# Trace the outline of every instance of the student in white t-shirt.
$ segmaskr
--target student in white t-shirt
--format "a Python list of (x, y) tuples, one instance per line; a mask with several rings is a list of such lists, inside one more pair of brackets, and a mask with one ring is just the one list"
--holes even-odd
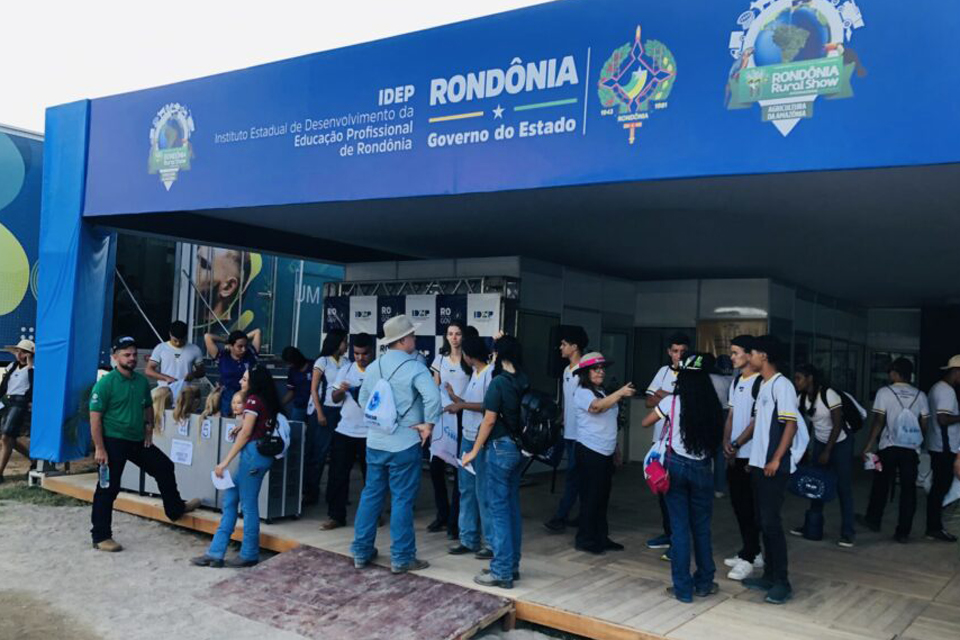
[(580, 522), (575, 541), (576, 549), (599, 555), (609, 550), (623, 550), (624, 546), (609, 539), (607, 512), (614, 468), (614, 455), (617, 445), (619, 401), (633, 396), (637, 391), (630, 383), (608, 394), (603, 387), (606, 377), (606, 367), (610, 364), (599, 351), (584, 354), (578, 365), (576, 372), (579, 380), (579, 387), (574, 395), (574, 401), (577, 411), (577, 428), (576, 463), (580, 470), (580, 495), (581, 503)]
[[(705, 597), (718, 592), (719, 586), (714, 580), (716, 569), (713, 559), (711, 528), (714, 494), (713, 459), (723, 440), (723, 409), (706, 369), (706, 356), (693, 354), (681, 362), (675, 393), (661, 399), (653, 414), (644, 418), (644, 427), (658, 418), (665, 421), (663, 439), (664, 463), (670, 478), (670, 485), (665, 497), (671, 520), (672, 537), (670, 557), (673, 586), (667, 591), (681, 602), (691, 603), (694, 595)], [(690, 573), (691, 539), (697, 566), (695, 574)]]
[(910, 384), (913, 373), (913, 364), (905, 358), (898, 358), (891, 363), (888, 374), (890, 385), (879, 389), (873, 403), (870, 434), (863, 451), (864, 458), (868, 458), (879, 435), (878, 455), (882, 465), (882, 471), (874, 473), (867, 513), (857, 522), (872, 531), (879, 531), (889, 494), (890, 485), (899, 473), (900, 494), (898, 523), (893, 537), (897, 542), (904, 543), (908, 541), (916, 509), (916, 483), (918, 474), (919, 454), (929, 414), (929, 407), (926, 395)]
[[(469, 471), (458, 465), (459, 511), (459, 542), (447, 550), (450, 555), (460, 555), (472, 553), (479, 559), (493, 557), (488, 546), (492, 539), (491, 523), (487, 512), (486, 489), (486, 450), (481, 448)], [(462, 434), (459, 457), (473, 449), (483, 417), (483, 400), (491, 382), (494, 367), (490, 362), (490, 353), (485, 341), (478, 336), (467, 335), (462, 342), (462, 357), (473, 372), (462, 394), (452, 394), (453, 404), (447, 406), (446, 411), (453, 414), (461, 413)]]
[(303, 505), (310, 505), (318, 502), (321, 480), (326, 463), (333, 434), (339, 422), (342, 402), (336, 402), (332, 396), (340, 369), (349, 365), (349, 359), (345, 357), (348, 347), (348, 335), (344, 330), (334, 329), (327, 333), (322, 343), (320, 355), (314, 362), (311, 379), (311, 397), (307, 410), (308, 417), (304, 452), (303, 493)]
[(754, 426), (755, 405), (762, 380), (757, 370), (753, 368), (750, 359), (754, 337), (747, 335), (738, 335), (731, 341), (730, 356), (734, 366), (739, 372), (734, 378), (728, 391), (728, 411), (725, 422), (723, 448), (728, 462), (727, 471), (727, 484), (734, 513), (737, 520), (741, 538), (741, 548), (735, 556), (725, 559), (724, 563), (731, 568), (727, 578), (738, 581), (750, 576), (755, 569), (762, 569), (764, 564), (760, 543), (760, 531), (757, 520), (754, 494), (749, 463)]
[[(798, 400), (800, 412), (812, 426), (813, 442), (810, 459), (812, 463), (829, 469), (835, 474), (837, 485), (837, 496), (841, 514), (841, 530), (838, 545), (845, 548), (854, 546), (855, 537), (852, 481), (853, 459), (853, 436), (849, 434), (843, 416), (843, 403), (840, 394), (823, 382), (821, 372), (811, 364), (803, 364), (798, 367), (794, 375), (794, 382), (799, 395)], [(802, 526), (791, 529), (790, 534), (816, 540), (822, 539), (823, 523), (823, 500), (811, 500), (810, 506)]]
[(567, 463), (565, 473), (564, 490), (556, 510), (551, 519), (544, 523), (544, 527), (551, 533), (562, 533), (566, 528), (571, 510), (577, 500), (579, 492), (579, 474), (576, 464), (575, 446), (577, 441), (577, 411), (573, 397), (579, 387), (579, 379), (576, 370), (588, 343), (588, 335), (582, 327), (574, 325), (561, 325), (560, 330), (560, 340), (559, 349), (562, 358), (568, 361), (562, 372), (562, 397), (564, 436), (564, 447), (556, 447), (553, 463), (558, 467), (561, 461), (561, 456), (565, 455)]
[(145, 372), (146, 376), (157, 381), (158, 386), (166, 386), (181, 381), (192, 382), (205, 376), (202, 351), (197, 345), (186, 343), (188, 328), (185, 322), (175, 320), (169, 327), (169, 340), (157, 345), (151, 353)]
[(952, 484), (954, 463), (960, 459), (960, 407), (958, 403), (957, 390), (960, 386), (960, 355), (952, 357), (943, 369), (943, 378), (931, 388), (928, 394), (931, 415), (927, 431), (927, 448), (930, 454), (933, 482), (927, 498), (927, 515), (926, 538), (947, 542), (957, 542), (957, 537), (944, 529), (942, 517), (942, 503)]
[(324, 531), (346, 526), (346, 509), (349, 493), (350, 476), (355, 462), (359, 464), (362, 475), (366, 476), (366, 444), (367, 428), (364, 423), (362, 410), (357, 401), (359, 390), (363, 383), (366, 371), (374, 356), (376, 346), (373, 336), (362, 332), (354, 337), (352, 349), (353, 360), (340, 367), (332, 386), (332, 401), (341, 403), (341, 415), (332, 437), (329, 474), (326, 495), (328, 519), (319, 526)]
[[(663, 398), (668, 397), (674, 392), (680, 363), (690, 348), (691, 341), (687, 335), (682, 333), (675, 333), (668, 340), (667, 354), (671, 363), (660, 368), (646, 390), (646, 408), (652, 409), (659, 405)], [(653, 549), (662, 549), (669, 548), (671, 536), (670, 519), (664, 497), (659, 495), (659, 503), (662, 521), (663, 533), (647, 541), (647, 547)], [(666, 420), (660, 419), (655, 422), (652, 437), (652, 442), (658, 442)], [(664, 559), (669, 559), (665, 553)]]
[(789, 477), (807, 448), (809, 435), (797, 404), (797, 393), (791, 381), (778, 372), (779, 366), (786, 361), (786, 349), (775, 336), (765, 335), (754, 339), (750, 358), (753, 368), (759, 371), (763, 381), (757, 398), (755, 422), (749, 461), (755, 493), (755, 504), (759, 518), (765, 554), (764, 573), (762, 577), (745, 578), (742, 583), (745, 587), (766, 591), (765, 601), (772, 604), (783, 604), (793, 595), (788, 576), (787, 546), (781, 518), (781, 512)]
[[(202, 350), (196, 345), (187, 343), (188, 326), (183, 322), (178, 320), (171, 323), (169, 330), (169, 340), (159, 344), (154, 348), (149, 358), (145, 371), (147, 377), (157, 381), (158, 386), (153, 393), (155, 414), (160, 410), (158, 420), (162, 420), (162, 411), (166, 406), (167, 397), (176, 406), (180, 407), (177, 418), (182, 419), (185, 411), (189, 411), (195, 398), (200, 394), (196, 381), (206, 376)], [(167, 387), (176, 390), (177, 397), (159, 390)]]
[(427, 527), (427, 531), (436, 532), (446, 529), (448, 539), (455, 540), (459, 539), (459, 498), (458, 475), (454, 474), (454, 484), (452, 493), (448, 498), (447, 487), (447, 471), (455, 462), (459, 449), (461, 411), (452, 412), (445, 410), (454, 403), (453, 396), (462, 395), (472, 372), (462, 356), (462, 343), (466, 325), (457, 319), (447, 325), (442, 346), (429, 368), (440, 391), (443, 410), (440, 419), (434, 426), (430, 447), (431, 454), (430, 471), (436, 508), (436, 517)]

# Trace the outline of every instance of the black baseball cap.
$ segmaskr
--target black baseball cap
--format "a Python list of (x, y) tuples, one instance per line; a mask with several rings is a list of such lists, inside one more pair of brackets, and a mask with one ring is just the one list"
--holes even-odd
[(113, 344), (112, 351), (115, 352), (119, 350), (124, 349), (131, 347), (136, 347), (136, 341), (133, 337), (129, 336), (123, 336), (115, 339)]

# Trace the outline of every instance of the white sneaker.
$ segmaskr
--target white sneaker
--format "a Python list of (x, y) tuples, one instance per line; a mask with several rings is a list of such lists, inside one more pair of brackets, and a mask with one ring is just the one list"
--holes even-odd
[(727, 575), (730, 580), (740, 581), (752, 575), (754, 571), (754, 564), (742, 559), (740, 559)]
[[(727, 558), (723, 561), (725, 565), (732, 568), (736, 566), (739, 562), (743, 560), (739, 555), (734, 555), (734, 556)], [(758, 554), (753, 564), (754, 568), (758, 569), (762, 569), (764, 566), (764, 562), (762, 554)]]

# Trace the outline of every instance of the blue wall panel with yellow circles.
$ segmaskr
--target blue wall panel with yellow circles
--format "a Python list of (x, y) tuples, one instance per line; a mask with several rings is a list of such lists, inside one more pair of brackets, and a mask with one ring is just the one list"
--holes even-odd
[[(42, 140), (0, 129), (0, 346), (14, 344), (23, 338), (34, 340), (37, 303), (37, 266), (42, 174)], [(0, 351), (0, 360), (9, 359), (10, 353)]]

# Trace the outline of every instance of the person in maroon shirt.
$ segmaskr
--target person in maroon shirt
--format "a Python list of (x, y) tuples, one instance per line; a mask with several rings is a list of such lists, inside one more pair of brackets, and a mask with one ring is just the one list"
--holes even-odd
[[(247, 394), (240, 426), (234, 429), (235, 440), (227, 456), (213, 469), (216, 476), (222, 478), (233, 459), (239, 456), (239, 466), (232, 479), (235, 485), (225, 491), (221, 521), (209, 548), (205, 554), (191, 560), (194, 565), (213, 567), (249, 567), (257, 564), (259, 560), (259, 493), (264, 476), (273, 463), (273, 459), (261, 455), (257, 449), (257, 441), (273, 431), (281, 408), (278, 394), (271, 375), (263, 365), (258, 365), (244, 373), (241, 382), (241, 389)], [(224, 561), (227, 546), (235, 528), (238, 512), (238, 505), (242, 505), (244, 516), (243, 537), (239, 557)]]

